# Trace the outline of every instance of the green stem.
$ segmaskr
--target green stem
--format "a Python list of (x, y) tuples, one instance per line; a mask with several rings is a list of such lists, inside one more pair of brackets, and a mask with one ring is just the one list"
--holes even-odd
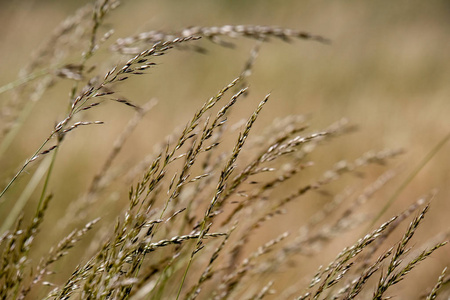
[[(183, 275), (181, 283), (179, 287), (176, 299), (177, 300), (179, 299), (182, 289), (182, 288), (187, 277), (188, 272), (192, 263), (194, 255), (194, 252), (192, 252), (187, 266)], [(202, 238), (203, 238), (207, 220), (207, 216), (206, 215), (202, 223), (199, 236), (197, 240), (196, 247), (198, 246)]]
[(28, 101), (27, 103), (22, 110), (17, 120), (9, 131), (3, 139), (0, 146), (0, 157), (2, 157), (4, 153), (8, 148), (9, 147), (16, 136), (19, 130), (32, 111), (36, 102), (37, 101)]
[(54, 165), (58, 151), (59, 148), (58, 147), (53, 151), (51, 160), (44, 183), (39, 201), (36, 212), (36, 216), (38, 214), (41, 208), (43, 202), (46, 196), (46, 193), (50, 179), (50, 177), (52, 173)]
[(39, 183), (47, 171), (49, 167), (51, 160), (49, 156), (42, 161), (31, 179), (21, 194), (19, 198), (15, 202), (13, 207), (10, 211), (8, 215), (2, 225), (0, 229), (0, 233), (3, 233), (11, 227), (26, 204)]
[(188, 264), (183, 275), (182, 281), (179, 288), (176, 299), (177, 300), (179, 299), (182, 289), (183, 286), (189, 270), (193, 260), (193, 256), (192, 254), (189, 260)]
[(31, 81), (37, 78), (45, 75), (49, 73), (53, 68), (47, 68), (45, 69), (39, 70), (24, 77), (16, 80), (0, 87), (0, 94), (13, 89), (21, 85)]

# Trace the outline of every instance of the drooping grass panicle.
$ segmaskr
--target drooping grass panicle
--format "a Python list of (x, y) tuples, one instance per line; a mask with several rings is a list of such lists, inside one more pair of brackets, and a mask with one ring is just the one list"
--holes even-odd
[[(121, 133), (114, 142), (110, 151), (106, 158), (106, 159), (98, 173), (94, 176), (86, 193), (82, 195), (76, 200), (69, 204), (67, 208), (66, 215), (76, 215), (76, 218), (64, 218), (60, 224), (64, 229), (72, 221), (82, 219), (82, 215), (86, 215), (86, 210), (94, 203), (95, 203), (102, 191), (112, 184), (115, 180), (128, 170), (118, 171), (114, 173), (110, 171), (111, 166), (118, 155), (121, 151), (125, 143), (133, 131), (138, 125), (142, 119), (156, 104), (156, 100), (152, 99), (142, 106), (141, 109), (137, 110), (134, 115), (129, 121)], [(134, 205), (136, 203), (131, 202), (130, 205)]]
[[(27, 160), (16, 174), (10, 181), (0, 194), (0, 199), (19, 176), (28, 166), (31, 162), (35, 160), (42, 149), (53, 137), (57, 137), (58, 144), (62, 141), (67, 132), (64, 131), (71, 127), (69, 123), (76, 114), (85, 109), (85, 104), (93, 98), (103, 96), (104, 94), (100, 92), (102, 89), (107, 88), (114, 83), (125, 80), (132, 75), (140, 75), (143, 73), (135, 70), (143, 65), (149, 65), (148, 57), (162, 55), (171, 48), (172, 45), (182, 43), (191, 40), (197, 39), (197, 37), (190, 36), (185, 38), (177, 38), (173, 40), (155, 44), (152, 48), (143, 51), (126, 62), (122, 68), (118, 69), (115, 67), (105, 75), (104, 81), (87, 89), (76, 97), (71, 104), (68, 114), (63, 120), (56, 124), (54, 129), (33, 155)], [(116, 99), (116, 101), (122, 102), (128, 105), (134, 106), (127, 101), (122, 99)], [(127, 76), (122, 75), (127, 74)]]
[[(233, 47), (233, 44), (220, 38), (224, 36), (232, 38), (245, 37), (260, 40), (266, 40), (272, 37), (278, 38), (284, 41), (289, 41), (294, 38), (317, 41), (325, 44), (330, 43), (330, 40), (321, 36), (286, 28), (270, 26), (238, 25), (226, 25), (219, 27), (203, 27), (197, 26), (186, 28), (174, 33), (167, 33), (160, 31), (153, 31), (145, 32), (129, 37), (118, 39), (111, 48), (112, 51), (116, 51), (125, 54), (133, 54), (139, 51), (142, 43), (153, 43), (161, 41), (171, 40), (176, 37), (197, 36), (202, 36), (213, 42), (226, 47)], [(197, 50), (204, 52), (203, 47)]]

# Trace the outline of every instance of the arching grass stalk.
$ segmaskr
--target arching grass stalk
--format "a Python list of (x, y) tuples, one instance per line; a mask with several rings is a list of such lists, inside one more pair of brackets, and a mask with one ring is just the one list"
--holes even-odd
[(392, 205), (398, 197), (402, 191), (406, 188), (417, 175), (429, 162), (440, 150), (448, 141), (450, 138), (450, 133), (449, 133), (441, 140), (440, 140), (438, 144), (434, 147), (432, 149), (409, 175), (401, 185), (396, 189), (394, 193), (376, 216), (372, 221), (369, 226), (365, 231), (365, 232), (369, 230), (373, 225), (375, 225), (383, 215)]
[(0, 205), (4, 200), (1, 199), (7, 191), (15, 181), (20, 176), (27, 166), (39, 156), (39, 154), (43, 148), (51, 139), (56, 133), (57, 132), (55, 129), (39, 147), (29, 159), (27, 159), (21, 168), (14, 176), (0, 194)]

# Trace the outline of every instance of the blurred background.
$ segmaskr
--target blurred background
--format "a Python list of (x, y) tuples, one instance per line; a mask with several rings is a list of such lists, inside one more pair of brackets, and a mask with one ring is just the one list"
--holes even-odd
[[(274, 38), (262, 45), (249, 81), (250, 91), (235, 114), (236, 122), (250, 114), (267, 93), (271, 92), (271, 99), (257, 123), (256, 132), (274, 119), (292, 114), (307, 115), (312, 129), (321, 129), (344, 117), (358, 126), (358, 130), (333, 142), (332, 148), (327, 147), (314, 158), (319, 173), (337, 161), (344, 159), (353, 160), (369, 150), (401, 148), (407, 151), (388, 166), (397, 172), (397, 177), (364, 209), (373, 217), (424, 158), (450, 131), (450, 1), (444, 1), (286, 1), (246, 0), (234, 1), (125, 1), (107, 17), (102, 32), (114, 27), (115, 32), (98, 54), (106, 62), (97, 64), (93, 73), (101, 74), (124, 57), (107, 49), (115, 40), (150, 30), (177, 31), (190, 26), (214, 26), (246, 24), (272, 25), (300, 30), (326, 37), (332, 41), (330, 45), (294, 39), (289, 44)], [(140, 124), (118, 158), (117, 165), (132, 165), (151, 153), (155, 144), (180, 125), (185, 124), (202, 103), (240, 74), (256, 41), (243, 38), (223, 38), (235, 44), (233, 49), (221, 47), (206, 40), (198, 41), (207, 50), (206, 54), (175, 49), (157, 60), (158, 66), (142, 77), (118, 88), (120, 92), (138, 106), (155, 97), (159, 102)], [(73, 133), (60, 150), (50, 188), (55, 197), (50, 211), (64, 211), (68, 204), (86, 189), (116, 137), (135, 112), (131, 109), (125, 109), (117, 103), (109, 103), (103, 108), (87, 113), (86, 119), (104, 121), (106, 125), (81, 128)], [(0, 86), (15, 81), (40, 48), (50, 40), (53, 31), (64, 19), (88, 1), (16, 1), (0, 1)], [(421, 196), (436, 188), (438, 192), (423, 226), (417, 234), (416, 241), (424, 241), (450, 229), (450, 144), (446, 144), (418, 174), (384, 215), (383, 221), (400, 212)], [(72, 82), (66, 80), (45, 92), (20, 130), (16, 138), (0, 159), (0, 182), (2, 189), (22, 164), (39, 146), (66, 113)], [(420, 272), (412, 272), (411, 276), (423, 282), (416, 289), (400, 285), (401, 295), (412, 296), (436, 280), (445, 265), (450, 262), (450, 247), (444, 247), (429, 260)], [(0, 210), (0, 217), (5, 218), (14, 201), (36, 169), (33, 165), (18, 179), (17, 188), (8, 192)], [(285, 229), (327, 201), (323, 199), (296, 207), (298, 214), (286, 224)], [(363, 232), (356, 231), (338, 243), (337, 248), (327, 250), (331, 260), (345, 246), (357, 239)], [(79, 63), (81, 52), (74, 51), (55, 64)], [(0, 94), (0, 106), (21, 96), (12, 91)], [(362, 179), (368, 183), (384, 171), (376, 168)], [(332, 185), (328, 188), (334, 194), (338, 188)], [(77, 49), (77, 41), (72, 40), (73, 48)], [(34, 211), (31, 203), (25, 210)], [(0, 120), (0, 126), (6, 126), (5, 120)], [(123, 183), (124, 192), (130, 184)]]

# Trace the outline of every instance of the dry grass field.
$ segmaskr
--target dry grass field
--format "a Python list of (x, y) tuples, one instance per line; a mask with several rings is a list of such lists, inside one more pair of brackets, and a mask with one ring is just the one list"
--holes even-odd
[(387, 299), (447, 299), (450, 295), (450, 274), (444, 271), (449, 264), (450, 208), (450, 84), (450, 5), (445, 1), (260, 1), (111, 1), (24, 1), (0, 2), (0, 217), (0, 294), (2, 299)]

